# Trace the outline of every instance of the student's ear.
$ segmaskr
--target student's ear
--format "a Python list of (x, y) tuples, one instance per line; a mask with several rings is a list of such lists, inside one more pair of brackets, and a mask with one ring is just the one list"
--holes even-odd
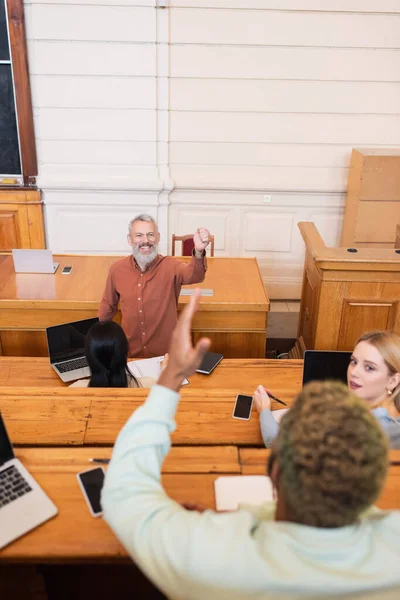
[(388, 388), (389, 389), (392, 391), (396, 388), (397, 388), (400, 383), (400, 373), (396, 373), (390, 378)]

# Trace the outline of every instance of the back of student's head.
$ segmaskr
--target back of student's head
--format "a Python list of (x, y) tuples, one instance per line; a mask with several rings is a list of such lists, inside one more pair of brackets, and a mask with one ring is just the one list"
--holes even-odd
[(317, 527), (340, 527), (354, 523), (362, 512), (375, 502), (380, 493), (387, 473), (388, 459), (386, 438), (376, 419), (370, 412), (363, 401), (350, 392), (342, 383), (325, 381), (308, 383), (299, 395), (290, 411), (283, 418), (273, 452), (278, 464), (278, 478), (279, 494), (283, 494), (284, 502), (288, 513), (295, 522)]
[(128, 341), (121, 327), (116, 323), (112, 321), (100, 321), (93, 326), (89, 331), (86, 338), (85, 351), (91, 373), (90, 387), (127, 387), (127, 369)]

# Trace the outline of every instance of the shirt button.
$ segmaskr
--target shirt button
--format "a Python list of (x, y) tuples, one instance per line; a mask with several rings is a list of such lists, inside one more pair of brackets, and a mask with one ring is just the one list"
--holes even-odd
[(143, 322), (141, 322), (141, 325), (143, 325)]
[(143, 332), (142, 335), (145, 335), (145, 332)]
[(141, 285), (142, 284), (138, 284), (139, 288)]
[(142, 310), (138, 311), (141, 313), (142, 313)]
[(139, 296), (138, 298), (139, 302), (141, 299)]

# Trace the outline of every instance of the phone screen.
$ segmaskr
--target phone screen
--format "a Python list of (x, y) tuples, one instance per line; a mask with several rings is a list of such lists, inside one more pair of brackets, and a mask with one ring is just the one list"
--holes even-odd
[(78, 477), (85, 491), (87, 500), (91, 508), (93, 514), (97, 515), (102, 513), (102, 508), (100, 502), (100, 497), (104, 479), (104, 472), (103, 468), (99, 467), (78, 474)]
[(69, 274), (71, 272), (72, 268), (72, 266), (67, 266), (63, 268), (62, 273), (63, 274)]
[(236, 402), (233, 414), (234, 418), (244, 419), (248, 420), (250, 417), (252, 406), (253, 401), (253, 397), (245, 395), (239, 394), (236, 399)]

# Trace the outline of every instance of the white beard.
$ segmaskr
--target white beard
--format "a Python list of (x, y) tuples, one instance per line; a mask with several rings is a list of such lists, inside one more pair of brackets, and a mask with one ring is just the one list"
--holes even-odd
[(154, 261), (158, 254), (158, 246), (154, 245), (150, 253), (146, 255), (142, 255), (140, 252), (139, 247), (132, 247), (133, 256), (141, 271), (145, 271), (148, 265)]

